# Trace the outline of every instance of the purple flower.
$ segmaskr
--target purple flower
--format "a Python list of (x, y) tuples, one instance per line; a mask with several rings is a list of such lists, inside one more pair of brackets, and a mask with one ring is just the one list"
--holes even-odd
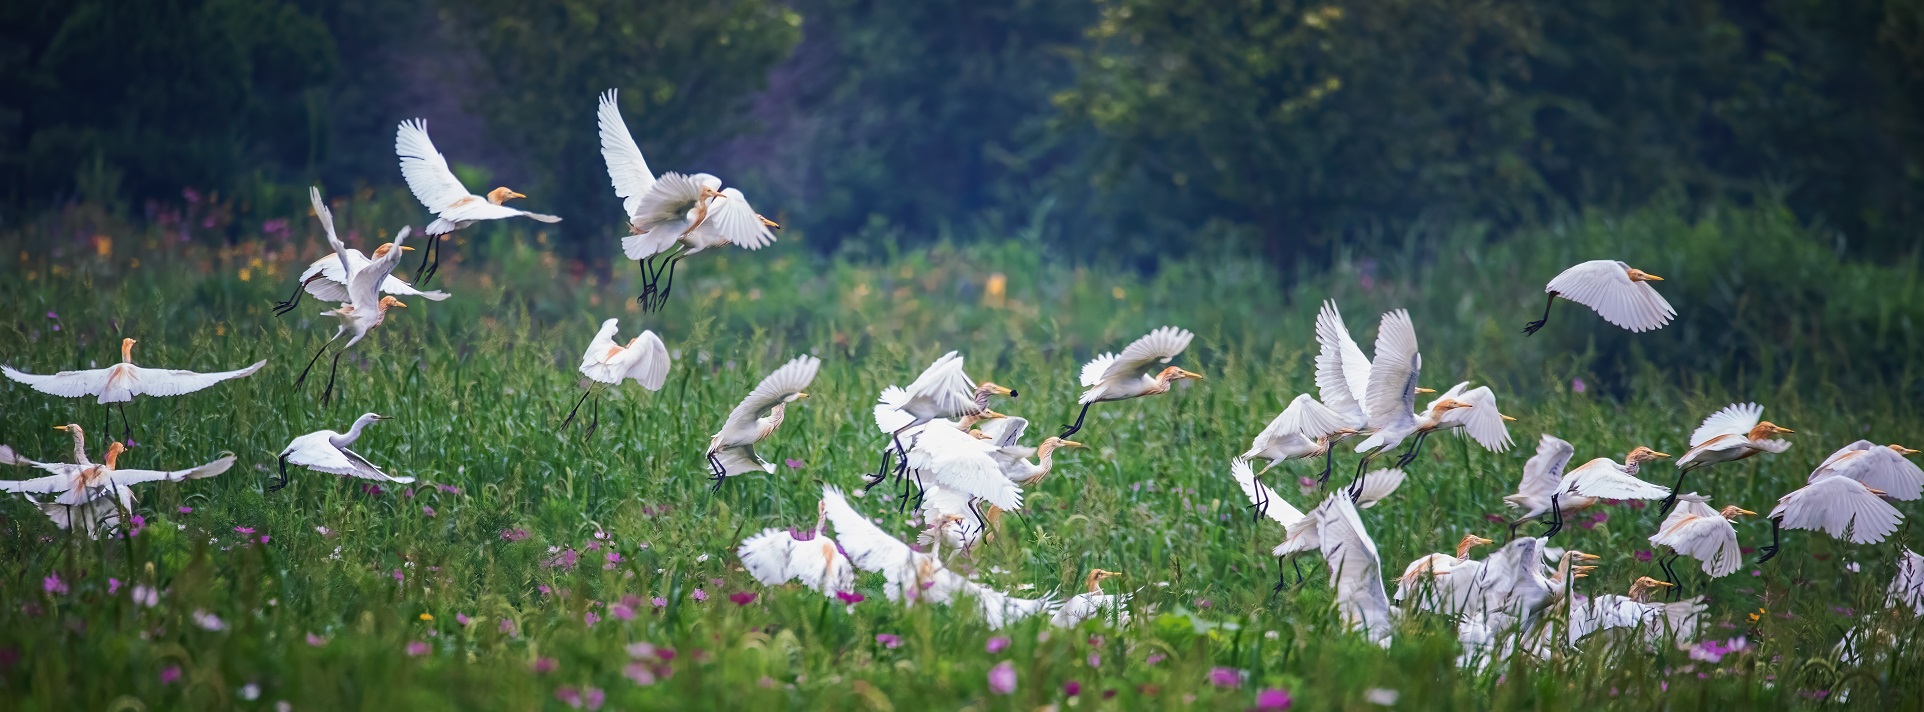
[(846, 604), (852, 605), (861, 602), (866, 599), (862, 594), (855, 592), (850, 592), (836, 591), (836, 597)]
[(1212, 607), (1213, 603), (1208, 599), (1197, 598), (1194, 602), (1197, 607), (1201, 609), (1208, 609)]
[(67, 593), (69, 589), (65, 582), (60, 579), (57, 573), (52, 573), (43, 579), (43, 592), (56, 595), (63, 595)]
[(256, 533), (256, 530), (250, 527), (235, 526), (233, 530), (238, 533), (245, 535), (250, 535)]
[(702, 588), (696, 588), (693, 592), (692, 596), (697, 602), (707, 601), (708, 595)]
[(1002, 661), (988, 671), (987, 681), (989, 689), (993, 694), (1006, 695), (1013, 693), (1017, 685), (1017, 674), (1011, 661)]
[(1292, 699), (1287, 690), (1273, 688), (1261, 690), (1256, 697), (1256, 709), (1261, 710), (1288, 710), (1292, 704)]
[(1586, 530), (1592, 530), (1598, 525), (1604, 523), (1609, 519), (1609, 515), (1605, 512), (1598, 512), (1591, 518), (1577, 522), (1580, 527)]
[(806, 464), (804, 461), (790, 458), (784, 458), (785, 465), (789, 468), (798, 470), (804, 468)]
[(1242, 683), (1243, 673), (1237, 669), (1225, 667), (1215, 667), (1209, 672), (1208, 679), (1211, 684), (1220, 687), (1237, 687)]
[(463, 613), (457, 613), (455, 617), (457, 624), (465, 627), (472, 622), (471, 618)]
[(1153, 666), (1166, 659), (1166, 656), (1160, 653), (1156, 653), (1152, 652), (1146, 657), (1145, 664)]
[(306, 642), (312, 647), (322, 647), (329, 641), (325, 638), (316, 634), (310, 632), (306, 634)]
[(589, 611), (584, 614), (584, 622), (586, 626), (591, 627), (595, 625), (601, 620), (601, 616), (593, 611)]
[(109, 595), (115, 595), (118, 589), (123, 584), (116, 578), (109, 577)]
[(512, 619), (503, 618), (498, 625), (498, 632), (508, 635), (514, 635), (516, 631), (516, 627)]
[(632, 662), (624, 666), (623, 675), (638, 686), (650, 686), (656, 682), (656, 676), (647, 664), (640, 662)]
[(626, 621), (633, 620), (637, 614), (633, 607), (625, 603), (614, 603), (609, 606), (610, 615), (614, 618), (621, 621)]
[(1068, 697), (1076, 697), (1081, 691), (1081, 685), (1077, 682), (1072, 680), (1064, 683), (1063, 687), (1064, 695)]
[(198, 609), (196, 609), (191, 616), (196, 624), (203, 629), (211, 631), (219, 631), (225, 628), (224, 621), (214, 614)]
[(610, 551), (605, 554), (604, 558), (606, 562), (602, 567), (606, 570), (612, 570), (618, 567), (623, 558), (618, 552)]
[(730, 594), (729, 599), (739, 606), (745, 606), (753, 602), (758, 595), (753, 592), (743, 591)]
[(181, 676), (181, 668), (177, 665), (170, 665), (161, 671), (159, 677), (160, 683), (164, 685), (169, 685), (179, 680)]
[(537, 673), (544, 674), (552, 672), (558, 667), (557, 662), (554, 658), (548, 657), (538, 657), (533, 666), (533, 670)]
[(157, 605), (159, 592), (154, 588), (141, 584), (136, 584), (133, 588), (131, 594), (132, 600), (137, 603), (150, 608)]
[(876, 642), (888, 649), (894, 649), (900, 646), (901, 642), (901, 638), (893, 634), (882, 633), (875, 636)]
[(1634, 553), (1634, 557), (1641, 562), (1650, 562), (1654, 557), (1653, 552), (1648, 550), (1639, 550)]
[(425, 642), (417, 641), (410, 641), (406, 646), (406, 654), (412, 657), (417, 657), (425, 655), (429, 652), (429, 647)]
[(422, 513), (427, 517), (436, 517), (436, 512), (433, 507), (424, 505), (422, 508)]
[(583, 690), (584, 703), (587, 709), (591, 711), (600, 709), (605, 700), (605, 694), (601, 689), (591, 687)]
[(1579, 377), (1577, 378), (1573, 378), (1571, 382), (1571, 389), (1574, 393), (1581, 394), (1585, 393), (1587, 389), (1586, 383)]
[(526, 529), (515, 529), (503, 530), (500, 535), (503, 540), (510, 541), (518, 541), (527, 539), (530, 536)]
[(49, 310), (45, 316), (49, 319), (57, 320), (60, 318), (56, 312)]
[(1087, 656), (1085, 661), (1090, 668), (1099, 668), (1101, 665), (1101, 658), (1099, 654), (1091, 651)]
[(562, 702), (566, 704), (571, 708), (578, 709), (582, 708), (583, 700), (581, 695), (575, 688), (563, 686), (557, 689), (555, 693), (555, 697)]
[(996, 654), (1008, 648), (1012, 641), (1006, 637), (992, 637), (987, 642), (986, 647), (986, 651), (991, 654)]
[(667, 604), (666, 598), (657, 596), (651, 598), (651, 604), (656, 608), (664, 608)]
[(177, 509), (178, 513), (184, 514), (188, 514), (194, 511), (192, 507), (186, 506), (179, 506)]

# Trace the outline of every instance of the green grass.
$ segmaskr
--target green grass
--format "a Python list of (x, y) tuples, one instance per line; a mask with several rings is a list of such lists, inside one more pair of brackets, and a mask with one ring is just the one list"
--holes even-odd
[[(187, 467), (230, 450), (241, 463), (219, 478), (142, 489), (138, 537), (94, 542), (67, 536), (18, 498), (0, 505), (0, 692), (15, 709), (264, 708), (564, 708), (558, 688), (602, 689), (610, 709), (761, 707), (1030, 709), (1065, 704), (1064, 683), (1080, 684), (1079, 708), (1251, 707), (1259, 689), (1286, 688), (1301, 709), (1366, 708), (1365, 689), (1398, 690), (1405, 708), (1809, 706), (1848, 690), (1851, 703), (1915, 705), (1921, 694), (1915, 621), (1885, 615), (1881, 595), (1909, 526), (1884, 545), (1854, 547), (1804, 532), (1786, 533), (1784, 555), (1712, 584), (1709, 637), (1745, 636), (1754, 648), (1712, 666), (1673, 650), (1615, 655), (1595, 646), (1478, 672), (1456, 669), (1453, 631), (1437, 618), (1406, 617), (1387, 652), (1342, 630), (1320, 564), (1304, 563), (1309, 579), (1272, 597), (1278, 527), (1250, 520), (1226, 463), (1295, 394), (1313, 389), (1311, 322), (1320, 298), (1338, 297), (1358, 339), (1368, 345), (1381, 310), (1409, 306), (1424, 344), (1426, 386), (1471, 379), (1495, 386), (1521, 447), (1498, 455), (1443, 437), (1413, 467), (1404, 491), (1363, 515), (1391, 571), (1470, 532), (1505, 539), (1496, 515), (1541, 431), (1573, 441), (1580, 457), (1617, 456), (1639, 444), (1678, 454), (1700, 418), (1731, 401), (1756, 399), (1796, 433), (1790, 452), (1708, 470), (1690, 488), (1763, 512), (1833, 449), (1861, 437), (1912, 444), (1924, 439), (1913, 353), (1919, 304), (1915, 261), (1842, 264), (1813, 234), (1764, 207), (1690, 219), (1659, 211), (1490, 241), (1469, 230), (1414, 237), (1398, 247), (1298, 268), (1286, 288), (1272, 268), (1226, 255), (1170, 259), (1153, 278), (1064, 260), (1038, 229), (864, 261), (813, 256), (794, 235), (768, 250), (689, 259), (666, 315), (634, 311), (633, 265), (573, 266), (530, 233), (479, 230), (448, 250), (446, 303), (415, 300), (342, 361), (338, 403), (321, 408), (318, 383), (290, 384), (332, 325), (313, 302), (278, 320), (268, 310), (320, 248), (310, 219), (296, 216), (288, 239), (216, 220), (217, 228), (133, 227), (83, 209), (1, 234), (0, 361), (36, 373), (113, 362), (121, 336), (138, 337), (138, 363), (209, 371), (270, 359), (259, 375), (183, 397), (136, 401), (130, 467)], [(1132, 624), (1062, 632), (1036, 619), (993, 633), (967, 608), (898, 607), (883, 601), (877, 575), (858, 579), (867, 600), (848, 608), (803, 590), (760, 588), (736, 567), (733, 546), (760, 528), (812, 523), (820, 481), (854, 488), (882, 445), (867, 407), (883, 384), (904, 383), (942, 351), (962, 349), (972, 376), (1018, 387), (1023, 397), (996, 407), (1048, 427), (1072, 417), (1079, 361), (1167, 322), (1198, 332), (1180, 364), (1209, 378), (1158, 398), (1098, 406), (1074, 450), (968, 566), (997, 588), (1074, 593), (1092, 566), (1127, 572), (1109, 588), (1137, 590)], [(1666, 330), (1634, 336), (1567, 307), (1533, 340), (1515, 332), (1540, 309), (1540, 285), (1561, 266), (1608, 253), (1660, 274), (1682, 317)], [(707, 493), (702, 447), (727, 411), (768, 370), (804, 351), (825, 361), (811, 394), (761, 451), (781, 468)], [(665, 389), (610, 391), (593, 439), (556, 426), (580, 389), (574, 365), (601, 318), (658, 332), (678, 356)], [(360, 483), (300, 470), (285, 491), (264, 493), (277, 452), (296, 434), (345, 426), (365, 410), (389, 414), (356, 448), (417, 485), (372, 495)], [(1605, 556), (1583, 593), (1619, 592), (1657, 566), (1637, 560), (1657, 522), (1654, 510), (1619, 507), (1593, 528), (1569, 527), (1557, 542)], [(99, 429), (99, 406), (0, 386), (0, 440), (34, 458), (63, 459), (66, 421)], [(1861, 668), (1838, 665), (1829, 651), (1853, 620), (1834, 608), (1892, 622), (1900, 651)], [(369, 236), (402, 219), (386, 195), (344, 206), (343, 225)], [(676, 650), (652, 686), (623, 677), (636, 641)], [(904, 536), (909, 527), (879, 489), (854, 504)], [(1292, 482), (1313, 468), (1291, 464), (1269, 478), (1297, 506), (1313, 503)], [(1019, 672), (1014, 695), (990, 695), (986, 672), (1006, 660)], [(1768, 543), (1767, 521), (1738, 525), (1745, 546)], [(1211, 686), (1215, 666), (1247, 671), (1242, 686)], [(629, 595), (643, 601), (634, 620), (617, 620), (609, 607)], [(164, 590), (152, 609), (130, 601), (133, 583)], [(556, 548), (580, 553), (576, 567), (548, 566)], [(195, 625), (196, 611), (219, 617), (223, 631)], [(987, 294), (991, 274), (1005, 275), (1006, 294)], [(1014, 642), (999, 654), (984, 649), (998, 635)]]

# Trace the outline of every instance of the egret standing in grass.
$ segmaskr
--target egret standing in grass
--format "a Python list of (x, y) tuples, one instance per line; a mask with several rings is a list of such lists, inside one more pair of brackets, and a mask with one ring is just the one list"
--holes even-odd
[(77, 371), (62, 371), (49, 376), (24, 373), (9, 367), (0, 367), (7, 378), (27, 385), (37, 391), (52, 395), (73, 398), (96, 396), (107, 416), (108, 422), (103, 428), (103, 434), (110, 434), (111, 408), (118, 404), (123, 419), (123, 434), (130, 445), (132, 441), (131, 431), (123, 405), (138, 396), (166, 397), (195, 392), (224, 381), (252, 375), (265, 365), (265, 359), (238, 370), (210, 373), (199, 373), (183, 370), (152, 369), (135, 366), (131, 359), (131, 351), (137, 340), (124, 337), (121, 342), (122, 362), (106, 368)]
[(1090, 406), (1098, 402), (1111, 402), (1167, 393), (1173, 381), (1204, 378), (1199, 374), (1173, 366), (1162, 369), (1153, 377), (1142, 372), (1154, 363), (1168, 363), (1185, 349), (1194, 337), (1191, 332), (1171, 326), (1163, 326), (1138, 339), (1123, 350), (1120, 355), (1113, 353), (1100, 355), (1083, 366), (1079, 382), (1087, 389), (1078, 400), (1081, 410), (1075, 422), (1065, 426), (1059, 437), (1068, 438), (1080, 430)]
[(1592, 309), (1607, 321), (1622, 328), (1638, 333), (1662, 328), (1676, 315), (1675, 310), (1648, 283), (1664, 279), (1614, 260), (1592, 260), (1569, 268), (1550, 281), (1544, 291), (1549, 295), (1542, 318), (1527, 324), (1522, 333), (1531, 336), (1547, 324), (1550, 308), (1559, 297), (1581, 304)]
[(414, 477), (390, 475), (350, 448), (360, 437), (367, 426), (375, 422), (392, 418), (369, 412), (357, 419), (345, 434), (330, 430), (322, 430), (297, 437), (278, 455), (280, 479), (267, 490), (276, 491), (288, 485), (287, 463), (291, 463), (319, 472), (397, 484), (414, 483)]
[(296, 381), (296, 385), (303, 383), (312, 367), (331, 345), (342, 336), (351, 334), (351, 339), (338, 350), (330, 368), (330, 377), (321, 397), (324, 406), (329, 402), (336, 378), (340, 356), (383, 322), (387, 308), (408, 306), (391, 295), (382, 296), (379, 288), (397, 266), (402, 254), (402, 244), (412, 229), (404, 226), (397, 234), (391, 248), (358, 268), (348, 258), (347, 249), (334, 232), (331, 212), (321, 199), (318, 189), (310, 188), (310, 196), (313, 208), (326, 229), (326, 237), (347, 276), (347, 295), (350, 301), (322, 314), (335, 317), (340, 323), (335, 334), (318, 351)]
[(91, 538), (97, 538), (100, 532), (118, 527), (123, 517), (131, 515), (135, 501), (130, 486), (150, 482), (173, 482), (217, 476), (231, 468), (236, 458), (231, 454), (194, 468), (173, 471), (118, 469), (118, 459), (125, 451), (125, 446), (117, 441), (110, 443), (100, 465), (86, 459), (84, 434), (79, 425), (56, 426), (74, 437), (75, 445), (75, 463), (44, 463), (21, 457), (4, 445), (0, 445), (0, 464), (32, 466), (53, 474), (38, 478), (19, 481), (0, 481), (0, 491), (31, 495), (58, 495), (50, 502), (27, 497), (62, 529), (77, 527)]
[[(614, 337), (618, 330), (618, 319), (611, 318), (604, 321), (582, 358), (578, 371), (592, 382), (561, 425), (565, 427), (575, 416), (582, 403), (602, 385), (616, 386), (631, 378), (649, 391), (661, 391), (671, 364), (670, 355), (661, 339), (651, 331), (645, 330), (625, 345), (616, 344)], [(598, 426), (598, 405), (600, 399), (596, 397), (593, 421), (587, 432), (591, 435)]]
[(753, 472), (773, 473), (776, 466), (761, 459), (753, 447), (771, 435), (783, 423), (787, 405), (808, 397), (805, 391), (820, 369), (820, 359), (805, 355), (793, 359), (764, 378), (730, 414), (720, 430), (712, 436), (705, 453), (709, 463), (714, 486), (717, 490), (727, 477)]
[(505, 187), (496, 187), (484, 197), (470, 193), (453, 173), (444, 157), (434, 146), (427, 132), (424, 118), (401, 122), (397, 131), (395, 149), (405, 181), (417, 200), (439, 218), (424, 228), (429, 242), (414, 281), (424, 287), (437, 271), (443, 236), (480, 221), (525, 217), (546, 223), (558, 223), (562, 218), (505, 207), (507, 200), (528, 197)]
[[(719, 178), (705, 173), (688, 175), (671, 172), (655, 178), (619, 112), (616, 90), (610, 89), (599, 98), (597, 119), (602, 154), (617, 196), (623, 198), (630, 234), (621, 241), (625, 255), (641, 264), (644, 284), (639, 301), (645, 310), (663, 307), (672, 287), (674, 266), (682, 259), (706, 250), (731, 245), (754, 251), (776, 241), (771, 230), (781, 226), (755, 212), (739, 189), (723, 187)], [(661, 284), (664, 271), (668, 282)]]
[(1685, 477), (1692, 471), (1720, 463), (1741, 460), (1762, 452), (1781, 453), (1791, 446), (1791, 442), (1771, 436), (1796, 432), (1760, 419), (1764, 408), (1754, 403), (1731, 405), (1707, 417), (1691, 437), (1689, 450), (1676, 461), (1679, 471), (1677, 483), (1672, 487), (1673, 496), (1664, 502), (1659, 513), (1667, 513), (1675, 502), (1675, 492), (1680, 491)]

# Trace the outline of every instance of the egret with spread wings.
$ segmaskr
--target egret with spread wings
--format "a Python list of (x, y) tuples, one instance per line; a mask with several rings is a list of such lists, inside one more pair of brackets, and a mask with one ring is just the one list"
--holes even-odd
[(712, 436), (705, 453), (711, 468), (711, 477), (717, 489), (727, 477), (753, 472), (774, 473), (774, 465), (763, 460), (755, 451), (755, 445), (770, 436), (784, 422), (787, 405), (809, 396), (805, 391), (820, 369), (820, 359), (805, 355), (793, 359), (765, 377), (730, 414), (720, 430)]
[(429, 241), (414, 281), (423, 287), (437, 272), (443, 236), (481, 221), (526, 217), (545, 223), (558, 223), (562, 218), (505, 207), (507, 200), (528, 197), (505, 187), (497, 187), (484, 196), (473, 195), (455, 176), (444, 156), (436, 149), (429, 136), (424, 118), (401, 122), (397, 131), (395, 149), (404, 179), (413, 194), (437, 218), (424, 229)]
[[(0, 444), (0, 465), (18, 465), (35, 467), (53, 474), (37, 478), (17, 481), (0, 481), (0, 491), (22, 494), (52, 519), (62, 530), (76, 527), (94, 539), (102, 532), (117, 528), (124, 517), (131, 515), (135, 501), (131, 485), (153, 482), (173, 482), (217, 476), (231, 468), (236, 458), (230, 454), (198, 467), (172, 471), (125, 469), (118, 468), (118, 458), (127, 450), (121, 442), (110, 442), (101, 464), (95, 464), (86, 457), (84, 434), (80, 426), (71, 424), (56, 428), (68, 432), (74, 439), (75, 463), (45, 463), (22, 457), (6, 446)], [(52, 500), (41, 500), (32, 495), (53, 495)]]
[[(138, 396), (164, 397), (180, 395), (201, 390), (221, 382), (251, 375), (263, 367), (267, 361), (263, 360), (238, 370), (211, 373), (199, 373), (185, 370), (153, 369), (136, 366), (131, 359), (131, 351), (137, 340), (125, 337), (121, 342), (122, 362), (106, 368), (75, 371), (63, 371), (50, 375), (27, 374), (9, 367), (0, 367), (7, 378), (27, 385), (37, 391), (52, 395), (73, 398), (97, 396), (97, 402), (105, 408), (119, 407), (121, 414), (125, 439), (131, 442), (131, 429), (123, 405)], [(109, 424), (103, 427), (103, 434), (110, 433), (111, 410), (107, 410)]]
[(397, 484), (414, 483), (414, 477), (390, 475), (350, 448), (358, 439), (369, 424), (391, 418), (370, 412), (359, 417), (345, 434), (330, 430), (322, 430), (297, 437), (278, 455), (280, 479), (267, 490), (276, 491), (288, 485), (287, 463), (291, 463), (319, 472)]
[[(645, 330), (624, 345), (615, 343), (614, 337), (618, 330), (618, 318), (606, 319), (584, 354), (578, 371), (592, 382), (561, 425), (565, 427), (575, 416), (583, 401), (603, 385), (616, 386), (631, 378), (649, 391), (661, 391), (671, 364), (670, 354), (661, 339), (650, 330)], [(598, 426), (598, 406), (600, 398), (595, 399), (593, 422), (587, 431), (591, 435)]]
[(1559, 297), (1581, 304), (1592, 309), (1610, 323), (1633, 332), (1643, 332), (1661, 328), (1676, 316), (1675, 309), (1648, 283), (1664, 279), (1614, 260), (1592, 260), (1569, 268), (1552, 279), (1545, 289), (1548, 297), (1542, 318), (1527, 324), (1522, 332), (1531, 336), (1546, 325), (1551, 307)]
[(391, 248), (358, 268), (348, 258), (347, 249), (332, 229), (333, 223), (330, 211), (322, 200), (317, 188), (310, 188), (310, 197), (313, 208), (326, 228), (326, 236), (347, 277), (347, 295), (350, 301), (322, 314), (335, 317), (339, 322), (336, 333), (317, 352), (297, 379), (295, 385), (303, 383), (312, 367), (333, 343), (344, 335), (352, 334), (350, 340), (338, 349), (330, 370), (330, 376), (322, 396), (323, 406), (328, 403), (336, 381), (339, 360), (342, 354), (365, 337), (370, 331), (384, 322), (387, 308), (408, 306), (391, 295), (380, 295), (380, 286), (397, 266), (403, 252), (401, 246), (412, 230), (404, 226), (397, 234)]
[(1097, 357), (1082, 367), (1079, 381), (1086, 389), (1079, 399), (1081, 410), (1075, 422), (1065, 426), (1059, 437), (1068, 438), (1080, 430), (1090, 406), (1098, 402), (1112, 402), (1169, 392), (1172, 382), (1185, 379), (1201, 379), (1202, 375), (1173, 366), (1162, 369), (1152, 376), (1142, 372), (1155, 363), (1169, 363), (1186, 348), (1193, 338), (1192, 332), (1171, 326), (1165, 326), (1151, 332), (1132, 343), (1119, 354), (1109, 353)]

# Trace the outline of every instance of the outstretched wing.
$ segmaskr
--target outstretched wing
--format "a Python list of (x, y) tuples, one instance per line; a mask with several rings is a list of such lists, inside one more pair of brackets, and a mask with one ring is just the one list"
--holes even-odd
[(820, 368), (820, 359), (805, 355), (793, 359), (766, 376), (730, 414), (723, 431), (745, 426), (778, 403), (792, 395), (802, 392), (813, 380)]
[(1367, 423), (1367, 414), (1363, 405), (1372, 364), (1351, 337), (1333, 300), (1325, 300), (1316, 322), (1316, 336), (1319, 346), (1319, 352), (1316, 358), (1316, 379), (1322, 403), (1342, 414), (1353, 424)]
[(745, 249), (756, 250), (774, 242), (775, 236), (757, 212), (753, 209), (739, 190), (731, 187), (721, 190), (722, 197), (710, 199), (708, 215), (701, 228), (720, 236), (728, 242)]
[(1029, 423), (1027, 419), (1014, 416), (982, 421), (978, 427), (982, 432), (990, 437), (990, 441), (998, 448), (1005, 448), (1019, 446), (1021, 438), (1025, 433)]
[(351, 302), (359, 309), (377, 309), (381, 287), (403, 259), (402, 245), (412, 232), (411, 226), (403, 226), (397, 233), (393, 241), (394, 248), (379, 257), (370, 258), (364, 266), (351, 274), (347, 287)]
[[(1867, 449), (1835, 456), (1813, 472), (1808, 481), (1813, 482), (1830, 475), (1837, 475), (1852, 479), (1883, 492), (1891, 499), (1906, 501), (1919, 499), (1924, 486), (1924, 471), (1901, 455), (1887, 447), (1873, 446)], [(1768, 440), (1764, 443), (1789, 441)]]
[(1328, 436), (1350, 425), (1336, 411), (1317, 401), (1308, 394), (1299, 394), (1265, 429), (1256, 439), (1256, 446), (1288, 435), (1298, 435), (1311, 440)]
[(267, 362), (262, 360), (242, 369), (212, 373), (199, 373), (183, 370), (151, 369), (134, 366), (130, 368), (132, 375), (130, 389), (135, 395), (174, 396), (204, 389), (223, 381), (244, 377), (259, 371)]
[(588, 369), (605, 365), (611, 360), (611, 352), (619, 354), (613, 350), (618, 346), (613, 338), (618, 330), (618, 318), (609, 318), (604, 321), (585, 352), (579, 369), (587, 376)]
[(602, 152), (616, 195), (624, 199), (624, 209), (632, 218), (636, 213), (642, 198), (655, 183), (655, 178), (620, 114), (617, 102), (617, 90), (611, 88), (601, 95), (598, 103), (597, 120)]
[(1677, 313), (1648, 283), (1630, 280), (1627, 265), (1615, 260), (1594, 260), (1571, 267), (1558, 275), (1546, 286), (1546, 291), (1568, 300), (1589, 307), (1609, 322), (1622, 328), (1639, 333), (1664, 327)]
[(634, 379), (645, 388), (651, 391), (658, 391), (663, 387), (667, 373), (671, 365), (669, 353), (661, 339), (651, 331), (644, 331), (639, 337), (639, 341), (633, 344), (622, 354), (623, 358), (632, 360), (625, 373), (625, 377)]
[(1386, 468), (1371, 471), (1365, 475), (1363, 488), (1356, 499), (1358, 508), (1370, 508), (1394, 492), (1406, 480), (1406, 473), (1400, 469)]
[(1421, 364), (1417, 341), (1412, 322), (1406, 310), (1399, 310), (1384, 314), (1380, 324), (1367, 393), (1366, 410), (1372, 427), (1382, 427), (1409, 417), (1414, 410), (1414, 397)]
[(1287, 528), (1304, 517), (1304, 513), (1283, 499), (1273, 490), (1257, 480), (1248, 460), (1240, 457), (1231, 461), (1231, 474), (1253, 506), (1257, 507), (1261, 513)]
[(1574, 453), (1574, 447), (1568, 442), (1549, 434), (1543, 434), (1535, 455), (1526, 462), (1523, 476), (1517, 491), (1520, 495), (1546, 497), (1556, 492), (1562, 480), (1566, 468)]
[[(338, 237), (330, 209), (323, 200), (317, 186), (310, 186), (310, 200), (312, 209), (324, 230), (324, 235), (337, 260), (340, 270), (338, 274), (331, 274), (332, 270), (322, 269), (327, 279), (337, 281), (345, 285), (355, 272), (355, 261), (350, 259), (350, 251)], [(317, 294), (318, 298), (328, 299)], [(360, 262), (366, 262), (363, 256)]]
[(874, 419), (879, 430), (884, 433), (893, 433), (913, 423), (915, 417), (899, 409), (910, 400), (908, 393), (900, 387), (890, 385), (879, 394), (877, 404), (873, 407)]
[(1598, 458), (1569, 473), (1564, 479), (1563, 491), (1586, 497), (1625, 500), (1631, 499), (1646, 500), (1665, 498), (1670, 494), (1669, 488), (1644, 481), (1626, 473), (1614, 462), (1605, 458)]
[(1743, 562), (1734, 527), (1714, 510), (1709, 516), (1672, 515), (1656, 535), (1649, 538), (1650, 543), (1669, 547), (1677, 552), (1701, 561), (1704, 572), (1714, 579), (1736, 572)]
[(175, 471), (164, 471), (121, 469), (113, 471), (111, 477), (115, 484), (126, 485), (160, 481), (178, 481), (211, 477), (219, 475), (229, 470), (236, 460), (235, 455), (227, 455), (209, 463), (193, 468)]
[(445, 159), (433, 144), (427, 132), (424, 118), (401, 122), (397, 133), (395, 148), (405, 181), (416, 198), (434, 214), (451, 219), (457, 219), (443, 213), (471, 203), (488, 204), (485, 199), (472, 195), (459, 181), (451, 171)]
[(1832, 476), (1807, 485), (1783, 497), (1768, 516), (1773, 519), (1781, 517), (1781, 526), (1786, 529), (1822, 530), (1834, 538), (1860, 544), (1880, 542), (1897, 528), (1903, 517), (1902, 513), (1874, 493), (1866, 485), (1845, 477)]
[(853, 509), (839, 489), (825, 483), (823, 490), (826, 516), (836, 530), (836, 539), (847, 553), (849, 559), (857, 568), (867, 571), (898, 571), (911, 564), (911, 551), (905, 543), (892, 537)]
[(1380, 557), (1373, 541), (1366, 531), (1354, 506), (1345, 498), (1339, 497), (1321, 522), (1322, 552), (1331, 570), (1330, 587), (1334, 590), (1339, 614), (1351, 628), (1365, 633), (1372, 641), (1386, 644), (1390, 633), (1390, 602), (1382, 579)]
[(661, 175), (643, 195), (635, 209), (631, 210), (631, 226), (644, 233), (666, 225), (678, 225), (677, 230), (682, 229), (690, 211), (695, 209), (703, 195), (701, 183), (694, 177), (671, 171)]
[(1748, 436), (1749, 432), (1760, 422), (1763, 407), (1755, 403), (1731, 404), (1708, 416), (1690, 438), (1690, 447), (1694, 449), (1719, 436), (1728, 435)]
[(743, 566), (754, 579), (766, 586), (776, 586), (786, 582), (794, 575), (790, 563), (792, 547), (797, 543), (785, 529), (768, 528), (742, 542), (737, 551)]
[(1507, 451), (1513, 443), (1501, 414), (1498, 410), (1493, 392), (1486, 386), (1480, 386), (1456, 397), (1458, 401), (1468, 403), (1470, 407), (1445, 411), (1440, 420), (1445, 423), (1461, 423), (1462, 427), (1456, 431), (1460, 434), (1466, 433), (1488, 451), (1501, 453)]
[(1193, 338), (1192, 332), (1171, 326), (1165, 326), (1155, 330), (1133, 342), (1109, 363), (1098, 381), (1106, 381), (1139, 374), (1153, 363), (1168, 363), (1188, 346)]
[(63, 371), (50, 375), (39, 375), (23, 373), (10, 367), (0, 367), (0, 372), (10, 379), (27, 385), (40, 392), (52, 395), (75, 398), (98, 395), (103, 391), (112, 368), (80, 371)]
[(1004, 510), (1015, 511), (1021, 509), (1022, 493), (1020, 487), (1001, 474), (1000, 468), (990, 453), (994, 447), (954, 428), (937, 424), (924, 429), (907, 457), (907, 466), (947, 488), (981, 498)]
[(976, 385), (963, 371), (964, 359), (958, 352), (951, 351), (936, 361), (905, 389), (911, 398), (928, 398), (941, 413), (956, 416), (977, 412), (973, 398)]

